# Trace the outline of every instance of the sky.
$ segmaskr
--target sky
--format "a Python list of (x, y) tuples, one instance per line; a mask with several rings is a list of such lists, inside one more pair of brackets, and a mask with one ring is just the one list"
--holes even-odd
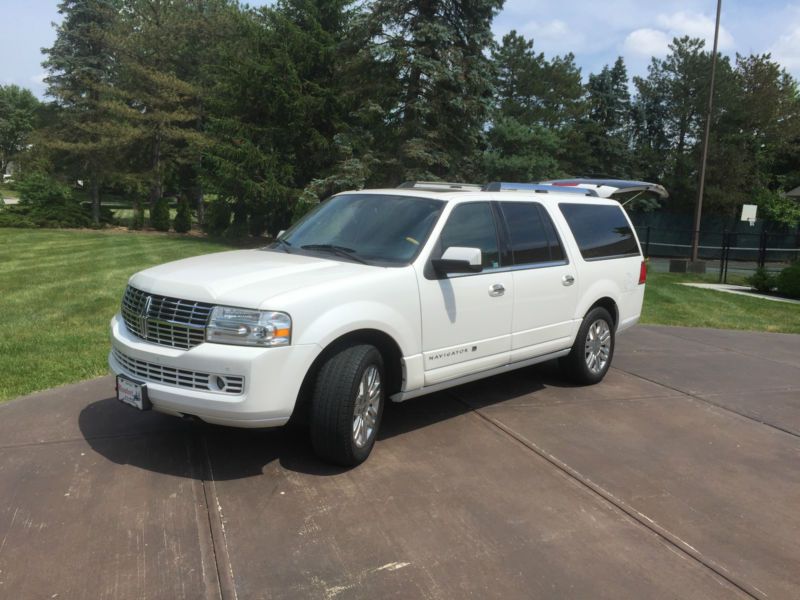
[[(716, 0), (506, 0), (504, 7), (493, 23), (493, 30), (498, 39), (513, 29), (534, 40), (534, 48), (549, 57), (572, 52), (585, 78), (623, 55), (631, 76), (645, 74), (651, 56), (665, 56), (669, 42), (673, 37), (687, 35), (706, 39), (708, 47), (712, 46)], [(723, 0), (720, 51), (728, 55), (770, 52), (774, 58), (796, 77), (800, 79), (800, 0)], [(52, 23), (59, 20), (56, 0), (0, 0), (0, 84), (15, 84), (31, 89), (39, 98), (44, 95), (41, 47), (51, 46), (55, 36)], [(251, 0), (251, 4), (265, 4), (268, 0)]]

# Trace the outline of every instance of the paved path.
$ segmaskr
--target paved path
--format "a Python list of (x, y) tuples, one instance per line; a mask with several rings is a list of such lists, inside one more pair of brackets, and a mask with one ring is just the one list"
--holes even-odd
[(728, 284), (712, 283), (682, 282), (681, 285), (697, 288), (710, 290), (764, 300), (794, 304), (800, 304), (800, 300), (760, 293), (756, 292), (749, 286), (744, 286)]
[(303, 435), (296, 430), (246, 431), (192, 425), (154, 413), (138, 413), (113, 401), (110, 377), (40, 393), (0, 406), (0, 598), (226, 598), (800, 598), (800, 336), (641, 326), (620, 337), (613, 370), (601, 385), (580, 389), (563, 383), (550, 365), (511, 373), (387, 409), (382, 436), (368, 462), (351, 472), (329, 468), (315, 460)]

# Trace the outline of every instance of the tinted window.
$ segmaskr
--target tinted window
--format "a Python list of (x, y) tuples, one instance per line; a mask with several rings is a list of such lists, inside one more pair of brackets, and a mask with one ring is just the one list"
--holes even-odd
[(541, 205), (530, 202), (502, 202), (501, 207), (508, 228), (514, 264), (519, 265), (547, 262), (557, 260), (563, 260), (564, 255), (551, 220)]
[[(444, 206), (444, 202), (435, 199), (375, 194), (345, 194), (332, 197), (290, 229), (282, 238), (288, 245), (274, 244), (275, 249), (280, 247), (289, 252), (305, 252), (302, 246), (319, 245), (334, 245), (349, 249), (353, 254), (361, 259), (391, 265), (409, 263), (425, 243)], [(326, 253), (330, 257), (336, 259), (338, 255)]]
[(499, 266), (499, 256), (496, 229), (492, 210), (488, 202), (478, 202), (457, 205), (453, 210), (441, 234), (441, 248), (443, 253), (450, 246), (478, 248), (482, 251), (482, 263), (484, 268), (494, 268)]
[(564, 203), (559, 205), (560, 209), (572, 231), (583, 257), (588, 259), (640, 254), (634, 235), (628, 222), (620, 207), (611, 205), (571, 204)]

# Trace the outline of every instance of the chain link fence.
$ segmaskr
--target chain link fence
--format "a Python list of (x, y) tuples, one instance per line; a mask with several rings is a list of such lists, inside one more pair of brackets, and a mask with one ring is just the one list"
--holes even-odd
[[(728, 273), (750, 275), (760, 266), (773, 273), (779, 272), (794, 261), (800, 260), (800, 231), (793, 233), (772, 233), (763, 230), (750, 233), (739, 231), (700, 231), (699, 258), (708, 262), (708, 270), (717, 270), (720, 274), (720, 281), (727, 281)], [(691, 255), (692, 229), (661, 228), (644, 225), (636, 228), (645, 256), (650, 259), (655, 271), (668, 270), (669, 259), (688, 259)]]

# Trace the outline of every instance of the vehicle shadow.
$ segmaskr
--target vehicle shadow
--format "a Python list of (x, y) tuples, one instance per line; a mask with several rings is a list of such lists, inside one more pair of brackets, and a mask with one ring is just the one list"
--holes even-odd
[[(79, 415), (79, 429), (92, 449), (111, 462), (174, 476), (217, 481), (232, 480), (262, 475), (266, 466), (277, 460), (284, 469), (300, 473), (321, 476), (337, 475), (348, 470), (323, 463), (313, 452), (307, 429), (297, 425), (271, 429), (248, 430), (191, 422), (154, 412), (139, 413), (120, 403), (114, 398), (106, 398), (86, 406)], [(434, 425), (486, 406), (502, 403), (521, 395), (534, 394), (545, 387), (567, 387), (552, 365), (544, 364), (501, 375), (398, 404), (387, 403), (378, 442)]]

